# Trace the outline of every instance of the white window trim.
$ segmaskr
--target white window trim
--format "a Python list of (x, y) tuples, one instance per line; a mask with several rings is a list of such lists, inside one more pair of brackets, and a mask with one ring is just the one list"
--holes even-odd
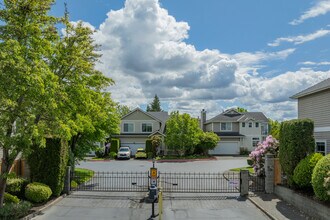
[[(242, 128), (245, 128), (246, 127), (246, 123), (244, 122), (242, 122), (241, 125)], [(244, 127), (243, 125), (244, 123)]]
[[(258, 128), (260, 127), (260, 123), (259, 122), (255, 122), (255, 127)], [(258, 123), (258, 127), (256, 126)]]
[[(220, 122), (220, 131), (232, 131), (233, 126), (232, 128), (232, 122), (224, 122)], [(229, 130), (222, 130), (221, 128), (221, 124), (223, 123), (227, 123), (225, 124), (230, 123), (231, 125), (231, 129)], [(227, 127), (227, 126), (226, 125), (226, 127)]]
[[(134, 133), (135, 129), (135, 124), (132, 122), (123, 122), (123, 133)], [(133, 131), (132, 132), (128, 131), (125, 131), (124, 127), (125, 128), (125, 124), (133, 124)]]
[[(249, 122), (248, 123), (248, 128), (250, 128), (254, 127), (253, 126), (253, 122)], [(251, 127), (250, 127), (250, 123), (251, 123)]]
[[(149, 133), (153, 131), (153, 123), (149, 122), (142, 122), (141, 125), (141, 132), (143, 133)], [(146, 131), (144, 132), (143, 129), (143, 124), (147, 124), (151, 125), (151, 131), (149, 132), (150, 131)]]
[(323, 139), (316, 139), (315, 142), (315, 147), (314, 151), (316, 152), (320, 152), (315, 150), (317, 150), (316, 146), (317, 148), (316, 143), (319, 142), (323, 142), (325, 145), (324, 153), (326, 156), (327, 152), (327, 140)]
[[(259, 142), (260, 144), (260, 137), (253, 137), (251, 138), (252, 146), (253, 147), (257, 147), (258, 145)], [(256, 145), (257, 146), (253, 146), (253, 142), (257, 140), (252, 140), (254, 139), (258, 139), (258, 141)]]

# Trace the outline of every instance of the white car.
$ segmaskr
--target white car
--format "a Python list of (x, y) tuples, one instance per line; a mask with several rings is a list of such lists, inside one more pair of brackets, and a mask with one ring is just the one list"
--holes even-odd
[(120, 147), (118, 152), (117, 157), (119, 159), (130, 159), (131, 155), (131, 149), (128, 147)]

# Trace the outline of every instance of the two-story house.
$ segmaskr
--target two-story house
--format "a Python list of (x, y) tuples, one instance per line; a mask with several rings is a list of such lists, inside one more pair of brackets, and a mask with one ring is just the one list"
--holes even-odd
[(206, 121), (206, 111), (203, 109), (201, 113), (201, 127), (203, 131), (212, 131), (217, 134), (220, 138), (219, 142), (215, 149), (209, 152), (209, 154), (218, 155), (238, 155), (240, 152), (241, 147), (247, 148), (250, 152), (256, 147), (258, 143), (264, 140), (268, 134), (268, 120), (266, 116), (261, 112), (239, 112), (234, 109), (230, 109)]
[(136, 108), (121, 118), (120, 133), (119, 135), (114, 135), (115, 138), (120, 138), (120, 146), (128, 146), (132, 149), (132, 154), (135, 155), (137, 148), (145, 148), (145, 144), (147, 139), (156, 134), (164, 136), (165, 127), (166, 121), (169, 116), (167, 112), (146, 112), (140, 109), (141, 108)]
[(330, 153), (330, 78), (325, 80), (298, 93), (290, 97), (298, 100), (298, 119), (308, 118), (314, 120), (314, 135), (316, 144), (315, 147), (315, 151), (324, 154)]

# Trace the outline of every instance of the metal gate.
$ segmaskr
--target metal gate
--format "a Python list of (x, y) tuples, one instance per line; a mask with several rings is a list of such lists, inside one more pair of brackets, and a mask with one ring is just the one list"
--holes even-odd
[(249, 191), (254, 192), (264, 192), (265, 190), (265, 177), (260, 177), (256, 175), (252, 174), (249, 173)]
[(86, 191), (97, 191), (120, 192), (147, 192), (149, 188), (149, 172), (96, 172), (92, 175), (87, 175), (83, 173), (75, 173), (71, 172), (71, 179), (70, 186), (71, 190)]
[[(161, 186), (164, 193), (238, 193), (240, 189), (240, 174), (236, 172), (216, 173), (200, 173), (186, 172), (182, 173), (178, 172), (158, 172), (158, 186)], [(79, 173), (71, 173), (71, 190), (86, 191), (97, 191), (120, 192), (148, 192), (150, 185), (150, 179), (149, 172), (94, 172), (94, 175), (87, 175)]]

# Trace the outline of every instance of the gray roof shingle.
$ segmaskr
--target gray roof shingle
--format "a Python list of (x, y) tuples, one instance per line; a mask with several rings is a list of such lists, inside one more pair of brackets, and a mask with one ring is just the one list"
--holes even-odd
[(261, 112), (244, 112), (239, 114), (241, 115), (233, 115), (233, 116), (225, 114), (227, 112), (224, 112), (216, 116), (209, 120), (207, 120), (205, 124), (211, 123), (214, 122), (242, 122), (250, 120), (258, 121), (263, 122), (268, 122), (268, 120), (266, 116)]
[(328, 89), (330, 89), (330, 78), (327, 79), (308, 88), (290, 97), (290, 98), (297, 99), (314, 93), (322, 91)]

